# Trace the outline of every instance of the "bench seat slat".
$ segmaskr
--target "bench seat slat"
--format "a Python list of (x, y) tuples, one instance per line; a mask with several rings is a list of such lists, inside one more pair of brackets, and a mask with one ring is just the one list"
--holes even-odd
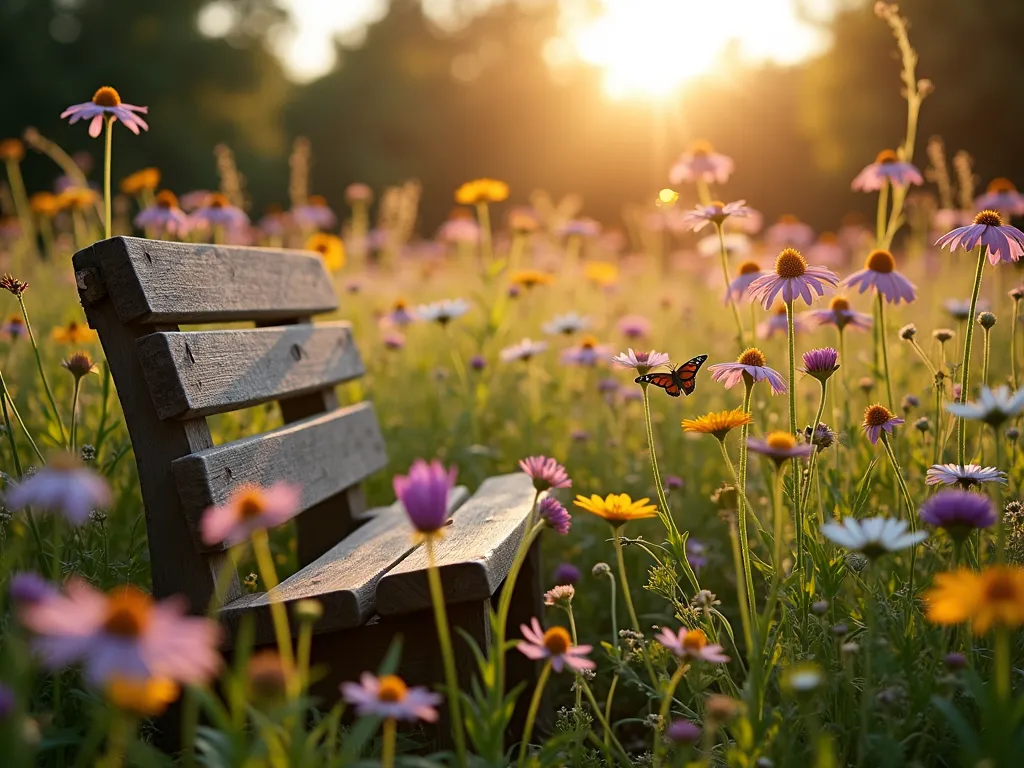
[(361, 376), (366, 370), (352, 338), (351, 325), (342, 321), (313, 325), (307, 324), (240, 330), (161, 332), (145, 336), (137, 342), (140, 359), (158, 415), (162, 418), (192, 418), (230, 411), (274, 400), (301, 395)]
[(255, 484), (267, 487), (281, 480), (292, 483), (302, 488), (302, 508), (306, 509), (358, 483), (386, 465), (387, 457), (383, 438), (372, 404), (365, 402), (304, 419), (260, 435), (241, 439), (182, 457), (171, 463), (184, 512), (195, 535), (196, 545), (202, 551), (219, 551), (224, 547), (203, 545), (198, 532), (202, 515), (209, 506), (224, 503), (234, 489), (243, 484)]
[[(196, 324), (238, 320), (282, 320), (334, 311), (338, 305), (331, 280), (320, 258), (311, 253), (261, 248), (168, 242), (129, 237), (115, 237), (92, 245), (90, 261), (100, 270), (103, 283), (121, 321), (157, 324)], [(88, 300), (89, 278), (80, 274), (79, 281)]]
[[(256, 612), (257, 642), (272, 639), (273, 633), (269, 607), (270, 601), (290, 603), (307, 598), (316, 598), (325, 610), (314, 628), (317, 633), (350, 628), (362, 625), (376, 612), (376, 587), (380, 578), (416, 547), (413, 534), (401, 504), (396, 502), (392, 506), (370, 512), (367, 523), (352, 533), (315, 561), (268, 592), (244, 596), (221, 608), (221, 618), (233, 627), (245, 613)], [(465, 486), (454, 488), (449, 498), (449, 510), (453, 511), (465, 502), (469, 494)]]
[[(529, 476), (521, 473), (492, 477), (485, 481), (471, 499), (454, 514), (453, 523), (446, 531), (446, 536), (436, 545), (435, 554), (442, 580), (446, 602), (461, 602), (490, 599), (508, 574), (532, 508), (535, 491)], [(429, 608), (431, 604), (427, 574), (427, 560), (425, 548), (420, 547), (382, 578), (377, 586), (377, 612), (383, 616), (402, 614)]]

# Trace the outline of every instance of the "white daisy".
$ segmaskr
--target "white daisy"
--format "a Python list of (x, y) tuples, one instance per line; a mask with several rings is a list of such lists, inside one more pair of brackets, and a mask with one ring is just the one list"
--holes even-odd
[(504, 362), (510, 362), (520, 360), (525, 361), (547, 350), (548, 346), (547, 342), (539, 341), (533, 341), (528, 338), (524, 338), (521, 342), (501, 350), (500, 355), (500, 359)]
[(469, 303), (462, 299), (447, 299), (418, 307), (415, 311), (416, 317), (425, 321), (435, 321), (442, 325), (446, 325), (450, 321), (466, 314), (470, 308)]
[(991, 426), (996, 427), (1011, 418), (1024, 411), (1024, 388), (1012, 394), (1007, 386), (1001, 386), (995, 390), (983, 387), (977, 402), (952, 403), (946, 404), (946, 411), (962, 419), (981, 421)]
[(840, 523), (827, 523), (821, 526), (822, 533), (833, 542), (849, 550), (859, 552), (870, 558), (876, 557), (913, 546), (927, 538), (928, 533), (923, 531), (911, 532), (907, 531), (907, 521), (879, 516), (861, 519), (847, 518)]
[(960, 465), (950, 463), (933, 465), (926, 471), (926, 484), (930, 485), (943, 484), (949, 485), (958, 484), (965, 489), (977, 484), (988, 482), (1007, 483), (1006, 474), (994, 467), (983, 467), (974, 464)]
[(546, 333), (552, 335), (571, 335), (587, 329), (590, 325), (590, 318), (579, 314), (575, 312), (571, 312), (566, 314), (554, 317), (551, 321), (542, 326), (542, 330)]

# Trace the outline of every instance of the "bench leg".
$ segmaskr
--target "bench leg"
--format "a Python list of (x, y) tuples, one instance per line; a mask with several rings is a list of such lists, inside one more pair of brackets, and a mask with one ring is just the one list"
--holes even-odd
[[(544, 590), (543, 573), (539, 537), (531, 547), (519, 574), (513, 591), (507, 627), (508, 639), (519, 638), (521, 624), (529, 624), (532, 617), (544, 620), (543, 594)], [(514, 648), (506, 653), (507, 691), (524, 682), (525, 686), (518, 698), (509, 729), (508, 738), (511, 743), (520, 739), (524, 726), (530, 699), (533, 694), (543, 666), (542, 662), (532, 661)], [(548, 734), (553, 724), (549, 694), (545, 689), (534, 729), (534, 738)]]

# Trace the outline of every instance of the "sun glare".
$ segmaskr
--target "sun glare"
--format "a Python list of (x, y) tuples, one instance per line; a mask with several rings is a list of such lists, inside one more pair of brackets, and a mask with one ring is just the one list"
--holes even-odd
[(579, 58), (604, 70), (606, 91), (614, 97), (634, 96), (665, 97), (695, 78), (713, 73), (728, 48), (734, 45), (744, 60), (794, 63), (812, 55), (823, 43), (821, 33), (798, 19), (791, 0), (719, 0), (712, 2), (697, 0), (604, 0), (604, 11), (592, 20), (568, 21), (568, 34)]

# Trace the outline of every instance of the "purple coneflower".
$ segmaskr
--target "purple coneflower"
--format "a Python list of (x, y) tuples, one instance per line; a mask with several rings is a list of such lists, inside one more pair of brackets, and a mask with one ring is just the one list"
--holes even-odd
[(517, 649), (531, 660), (548, 660), (554, 672), (560, 672), (567, 667), (576, 673), (595, 668), (596, 663), (585, 657), (593, 647), (589, 645), (581, 645), (573, 646), (569, 632), (564, 627), (554, 626), (544, 632), (536, 616), (531, 621), (531, 625), (521, 625), (520, 629), (525, 640), (517, 642)]
[(134, 219), (134, 225), (140, 229), (152, 228), (167, 235), (180, 237), (188, 232), (190, 225), (188, 215), (179, 207), (177, 197), (169, 190), (162, 190), (156, 195), (155, 202), (138, 213)]
[(843, 285), (850, 288), (859, 287), (859, 294), (872, 288), (888, 302), (898, 304), (902, 301), (913, 302), (916, 297), (916, 290), (914, 285), (895, 269), (895, 259), (889, 251), (878, 249), (871, 252), (866, 261), (864, 269), (854, 273), (843, 281)]
[(791, 459), (808, 457), (814, 453), (815, 447), (811, 444), (798, 442), (794, 435), (787, 432), (775, 431), (767, 434), (764, 439), (749, 437), (746, 442), (749, 450), (769, 457), (779, 466)]
[[(784, 335), (788, 333), (788, 323), (787, 312), (785, 304), (777, 303), (774, 309), (765, 320), (757, 324), (756, 333), (758, 338), (764, 340), (779, 334)], [(795, 332), (803, 329), (805, 323), (802, 315), (795, 315), (793, 319)]]
[(833, 266), (841, 264), (846, 260), (846, 250), (840, 243), (838, 238), (833, 232), (823, 232), (819, 236), (817, 241), (808, 250), (808, 258), (816, 263)]
[(641, 375), (648, 373), (651, 369), (663, 366), (670, 363), (669, 355), (652, 350), (648, 352), (640, 351), (635, 352), (631, 347), (625, 352), (612, 358), (613, 362), (624, 368), (633, 368)]
[(943, 489), (925, 501), (920, 510), (920, 518), (927, 524), (944, 529), (955, 540), (962, 541), (975, 530), (990, 527), (997, 522), (997, 513), (992, 502), (986, 495), (958, 489)]
[(220, 632), (216, 623), (206, 618), (187, 616), (185, 601), (173, 598), (158, 603), (150, 596), (131, 586), (124, 586), (104, 594), (76, 576), (66, 584), (63, 593), (56, 592), (20, 609), (19, 619), (35, 636), (31, 645), (48, 669), (60, 669), (80, 661), (90, 682), (102, 686), (115, 677), (134, 679), (160, 677), (187, 684), (200, 684), (210, 680), (221, 664), (218, 648)]
[(904, 424), (905, 420), (897, 417), (883, 405), (875, 404), (865, 408), (863, 428), (870, 442), (875, 445), (883, 433), (892, 433), (895, 427)]
[(23, 317), (20, 313), (13, 313), (0, 323), (0, 339), (14, 341), (27, 335), (27, 329)]
[(70, 118), (69, 123), (73, 124), (82, 119), (90, 120), (89, 135), (94, 138), (98, 137), (102, 131), (105, 116), (109, 116), (114, 120), (119, 120), (131, 131), (137, 135), (143, 130), (148, 130), (148, 124), (138, 115), (148, 113), (148, 107), (123, 103), (117, 91), (113, 87), (103, 86), (96, 91), (91, 101), (74, 105), (66, 109), (61, 115), (61, 119)]
[(736, 276), (728, 285), (723, 302), (728, 304), (730, 300), (737, 301), (745, 294), (752, 283), (766, 274), (760, 267), (758, 263), (753, 261), (745, 261), (739, 265)]
[(553, 458), (542, 456), (531, 456), (519, 461), (519, 468), (532, 479), (535, 489), (539, 491), (571, 487), (572, 483), (564, 467)]
[(180, 198), (179, 203), (183, 211), (191, 213), (204, 206), (212, 193), (211, 191), (201, 189), (191, 191), (183, 194)]
[(408, 687), (402, 679), (395, 675), (384, 675), (379, 678), (368, 672), (362, 672), (359, 683), (349, 682), (342, 683), (341, 692), (346, 702), (354, 706), (359, 716), (374, 716), (389, 720), (436, 722), (438, 718), (437, 705), (441, 703), (442, 697), (424, 687)]
[(745, 200), (733, 201), (735, 202), (726, 203), (715, 201), (708, 205), (696, 205), (694, 209), (683, 214), (681, 221), (681, 228), (685, 231), (699, 231), (709, 223), (713, 223), (720, 226), (729, 216), (744, 217), (750, 215), (750, 210), (745, 204)]
[(444, 528), (448, 519), (448, 498), (457, 476), (457, 468), (445, 469), (441, 462), (436, 460), (429, 463), (422, 459), (417, 459), (413, 463), (407, 475), (396, 475), (393, 480), (393, 486), (396, 496), (401, 503), (414, 527), (423, 534), (432, 535)]
[(769, 309), (777, 296), (781, 295), (784, 302), (790, 304), (800, 297), (809, 305), (814, 301), (814, 293), (823, 297), (826, 285), (836, 286), (840, 279), (832, 272), (826, 268), (809, 266), (799, 251), (792, 248), (785, 248), (777, 255), (774, 271), (759, 278), (752, 283), (749, 290), (751, 301), (760, 301), (764, 309)]
[(936, 485), (940, 484), (949, 485), (957, 484), (964, 489), (987, 482), (1007, 484), (1006, 473), (994, 467), (983, 467), (974, 464), (960, 465), (950, 463), (932, 465), (926, 472), (926, 485)]
[(870, 329), (872, 322), (872, 316), (851, 309), (849, 301), (846, 297), (836, 296), (831, 299), (828, 309), (809, 310), (802, 316), (817, 326), (832, 325), (836, 326), (839, 331), (843, 331), (847, 327), (863, 331)]
[(608, 360), (610, 352), (609, 346), (598, 344), (597, 339), (591, 335), (585, 335), (578, 345), (563, 350), (560, 359), (562, 363), (579, 365), (587, 367), (595, 366), (599, 362)]
[(439, 301), (417, 307), (414, 311), (415, 316), (421, 320), (429, 322), (436, 322), (443, 326), (448, 324), (451, 320), (459, 318), (469, 312), (470, 304), (462, 298)]
[(777, 247), (787, 247), (802, 248), (807, 247), (813, 243), (815, 238), (814, 230), (808, 225), (792, 215), (787, 214), (780, 217), (777, 222), (768, 228), (765, 233), (766, 244)]
[(727, 390), (749, 377), (755, 383), (761, 381), (768, 381), (774, 395), (784, 394), (788, 391), (786, 382), (778, 372), (766, 366), (766, 359), (763, 353), (755, 348), (749, 348), (741, 354), (736, 362), (715, 364), (709, 367), (713, 381), (721, 381)]
[(1024, 232), (1010, 225), (1004, 225), (1000, 214), (993, 210), (983, 210), (975, 216), (973, 224), (955, 229), (940, 237), (935, 243), (941, 247), (948, 247), (951, 252), (961, 247), (966, 251), (970, 251), (979, 246), (987, 248), (989, 262), (994, 265), (1000, 262), (1017, 261), (1024, 253)]
[(802, 355), (804, 367), (797, 369), (823, 382), (832, 376), (839, 367), (837, 350), (830, 347), (809, 350)]
[(442, 224), (437, 233), (437, 239), (445, 243), (458, 244), (474, 244), (479, 242), (481, 230), (477, 222), (470, 218), (463, 216), (458, 216), (448, 220)]
[(228, 230), (235, 230), (243, 228), (249, 224), (249, 216), (239, 208), (231, 204), (227, 197), (219, 193), (211, 193), (203, 204), (191, 214), (190, 221), (193, 226), (210, 229), (221, 228)]
[(539, 341), (533, 341), (525, 337), (521, 342), (502, 349), (499, 355), (500, 359), (504, 362), (527, 361), (547, 350), (548, 346), (547, 342)]
[(919, 170), (909, 162), (901, 161), (895, 151), (887, 149), (878, 153), (876, 161), (865, 167), (855, 178), (851, 184), (852, 190), (870, 192), (879, 190), (887, 183), (897, 186), (903, 187), (923, 184), (923, 178)]
[(299, 488), (285, 482), (279, 482), (267, 489), (255, 485), (243, 485), (236, 489), (225, 504), (208, 508), (202, 519), (202, 535), (204, 542), (211, 545), (223, 542), (230, 546), (246, 541), (255, 531), (278, 526), (289, 520), (301, 511), (301, 492)]
[(709, 644), (707, 636), (701, 629), (680, 628), (676, 633), (666, 627), (654, 638), (675, 656), (693, 661), (697, 660), (712, 663), (725, 663), (729, 661), (729, 657), (725, 655), (723, 647), (718, 644)]
[(90, 512), (95, 509), (109, 506), (112, 500), (110, 489), (106, 481), (94, 472), (84, 467), (73, 457), (67, 454), (60, 453), (53, 456), (47, 465), (8, 490), (4, 497), (4, 505), (15, 512), (30, 506), (39, 510), (61, 513), (73, 525), (81, 525), (88, 520)]
[(643, 338), (649, 335), (651, 331), (651, 322), (647, 318), (637, 315), (626, 315), (619, 320), (618, 325), (619, 332), (630, 339), (638, 339)]
[(555, 569), (553, 573), (553, 579), (556, 583), (572, 585), (578, 582), (581, 576), (579, 569), (569, 563), (561, 563)]
[(301, 229), (317, 229), (326, 230), (333, 229), (337, 223), (337, 216), (327, 204), (326, 199), (319, 195), (311, 195), (305, 204), (296, 206), (291, 211), (292, 218)]
[(688, 150), (684, 152), (672, 167), (670, 171), (669, 177), (672, 184), (700, 181), (707, 183), (725, 183), (733, 171), (735, 165), (730, 157), (715, 152), (712, 146), (708, 141), (694, 141)]
[(978, 210), (994, 210), (1007, 217), (1024, 215), (1024, 196), (1017, 189), (1013, 182), (1005, 178), (996, 178), (989, 183), (986, 193), (976, 198), (975, 203)]
[(663, 477), (664, 489), (668, 492), (681, 489), (685, 486), (685, 481), (681, 477), (673, 475), (667, 475)]
[(478, 372), (483, 370), (487, 364), (486, 359), (481, 355), (478, 354), (471, 357), (469, 361), (469, 365), (472, 370)]

